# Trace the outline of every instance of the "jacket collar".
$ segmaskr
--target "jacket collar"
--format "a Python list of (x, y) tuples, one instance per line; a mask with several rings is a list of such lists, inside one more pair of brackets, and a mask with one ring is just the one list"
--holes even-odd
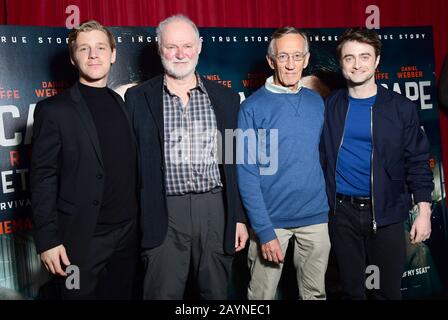
[[(163, 107), (163, 94), (164, 76), (160, 75), (148, 80), (144, 93), (149, 108), (158, 128), (160, 141), (164, 141), (164, 130)], [(225, 108), (226, 102), (221, 99), (219, 94), (216, 89), (216, 85), (202, 76), (199, 76), (202, 84), (202, 89), (205, 89), (208, 95), (215, 112), (217, 127), (220, 132), (224, 132), (224, 125), (222, 121), (225, 115)]]
[[(380, 108), (389, 102), (392, 98), (392, 94), (390, 90), (384, 87), (378, 83), (376, 83), (377, 85), (377, 92), (376, 96), (375, 105), (374, 103), (375, 108)], [(343, 97), (345, 101), (347, 106), (348, 106), (348, 89), (344, 89), (344, 95)]]
[(76, 84), (71, 87), (70, 92), (72, 98), (74, 102), (75, 109), (77, 110), (78, 114), (81, 119), (84, 126), (87, 132), (93, 146), (96, 152), (96, 154), (101, 165), (104, 168), (97, 132), (93, 119), (86, 103), (82, 97), (79, 87), (78, 81)]

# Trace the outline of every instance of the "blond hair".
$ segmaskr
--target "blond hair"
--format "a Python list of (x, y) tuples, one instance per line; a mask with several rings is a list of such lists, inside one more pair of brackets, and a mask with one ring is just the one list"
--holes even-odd
[(95, 20), (89, 20), (84, 22), (78, 27), (73, 29), (69, 34), (68, 39), (68, 43), (71, 57), (73, 54), (75, 49), (75, 45), (78, 35), (82, 32), (88, 32), (93, 30), (97, 30), (105, 33), (108, 38), (109, 44), (113, 51), (116, 47), (116, 43), (114, 38), (111, 32), (97, 21)]

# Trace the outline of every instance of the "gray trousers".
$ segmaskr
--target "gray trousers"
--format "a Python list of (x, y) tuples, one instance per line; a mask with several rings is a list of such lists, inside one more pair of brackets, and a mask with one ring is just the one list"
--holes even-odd
[(180, 196), (167, 196), (168, 214), (168, 228), (166, 237), (161, 246), (142, 251), (142, 256), (144, 267), (144, 284), (143, 295), (144, 299), (172, 299), (179, 300), (183, 299), (187, 281), (190, 276), (198, 287), (201, 299), (227, 299), (227, 287), (230, 276), (233, 256), (225, 255), (224, 248), (225, 214), (222, 188), (216, 188), (209, 192), (198, 194), (188, 194)]

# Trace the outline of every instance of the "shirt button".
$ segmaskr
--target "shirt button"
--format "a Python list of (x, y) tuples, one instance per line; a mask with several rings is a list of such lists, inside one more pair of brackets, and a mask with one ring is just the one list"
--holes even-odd
[(98, 206), (99, 205), (99, 201), (97, 200), (95, 200), (92, 202), (94, 206)]
[(96, 175), (97, 179), (102, 179), (103, 177), (103, 175), (99, 173)]
[(190, 158), (186, 157), (184, 159), (185, 161), (189, 161), (187, 160)]

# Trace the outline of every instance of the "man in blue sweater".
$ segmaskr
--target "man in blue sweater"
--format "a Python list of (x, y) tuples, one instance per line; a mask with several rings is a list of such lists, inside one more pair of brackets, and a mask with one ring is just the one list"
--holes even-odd
[(401, 299), (400, 287), (405, 258), (405, 235), (403, 222), (407, 219), (411, 205), (411, 194), (419, 209), (419, 213), (412, 226), (410, 234), (412, 244), (427, 240), (431, 231), (431, 193), (433, 189), (432, 174), (429, 165), (429, 146), (427, 138), (420, 126), (416, 104), (404, 97), (375, 83), (375, 72), (380, 60), (381, 42), (375, 31), (364, 29), (349, 29), (341, 37), (337, 49), (343, 75), (347, 81), (347, 88), (332, 93), (326, 100), (325, 121), (321, 143), (322, 159), (326, 180), (328, 197), (331, 210), (329, 226), (331, 240), (339, 269), (344, 297), (350, 299), (366, 299), (366, 274), (378, 273), (371, 279), (378, 279), (367, 284), (374, 299)]
[[(244, 134), (238, 138), (238, 150), (244, 150), (244, 161), (237, 166), (239, 190), (253, 230), (250, 243), (248, 258), (251, 276), (248, 292), (248, 299), (274, 299), (281, 274), (284, 258), (290, 239), (294, 237), (294, 264), (297, 270), (297, 280), (301, 299), (326, 299), (324, 280), (330, 247), (327, 225), (328, 217), (328, 206), (323, 174), (319, 160), (319, 141), (323, 125), (324, 105), (322, 98), (314, 91), (301, 86), (300, 81), (303, 69), (307, 66), (309, 58), (309, 47), (306, 35), (292, 27), (283, 27), (273, 33), (268, 49), (267, 60), (274, 73), (273, 77), (267, 79), (265, 85), (249, 97), (242, 105), (239, 113), (238, 126)], [(256, 138), (256, 143), (249, 142), (251, 136)]]

